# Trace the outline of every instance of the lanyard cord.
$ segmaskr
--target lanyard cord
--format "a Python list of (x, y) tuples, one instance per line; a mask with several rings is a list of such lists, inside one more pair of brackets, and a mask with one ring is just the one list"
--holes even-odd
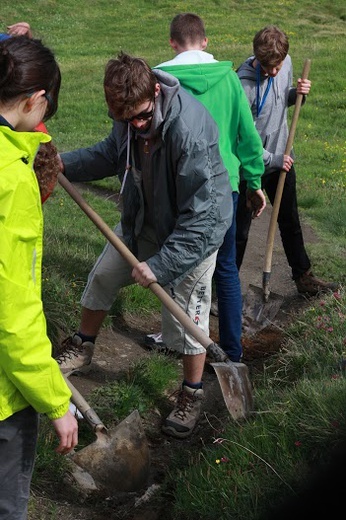
[(260, 113), (261, 112), (264, 105), (269, 92), (271, 86), (273, 82), (273, 78), (271, 76), (268, 80), (268, 83), (262, 99), (260, 101), (260, 69), (261, 67), (259, 62), (256, 67), (256, 101), (257, 113), (257, 117), (259, 117)]

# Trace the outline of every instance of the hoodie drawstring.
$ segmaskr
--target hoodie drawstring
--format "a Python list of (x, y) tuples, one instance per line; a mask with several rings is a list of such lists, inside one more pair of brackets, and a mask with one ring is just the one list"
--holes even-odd
[(123, 179), (120, 190), (120, 195), (122, 195), (124, 188), (127, 176), (128, 173), (131, 168), (130, 161), (130, 125), (128, 122), (127, 137), (127, 149), (126, 162), (126, 166)]

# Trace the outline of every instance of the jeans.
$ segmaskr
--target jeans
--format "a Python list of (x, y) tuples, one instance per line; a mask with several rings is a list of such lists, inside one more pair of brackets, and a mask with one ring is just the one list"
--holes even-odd
[(32, 407), (28, 407), (14, 414), (8, 418), (0, 422), (0, 516), (1, 520), (26, 520), (31, 480), (35, 461), (39, 417)]
[(225, 236), (222, 244), (218, 252), (214, 277), (218, 302), (219, 332), (219, 343), (221, 347), (227, 354), (233, 362), (239, 362), (242, 355), (241, 335), (242, 333), (242, 300), (241, 287), (238, 270), (236, 263), (236, 218), (238, 199), (238, 193), (233, 191), (233, 200), (234, 210), (232, 223)]
[[(292, 271), (292, 279), (296, 280), (311, 268), (311, 264), (309, 258), (305, 249), (303, 236), (298, 212), (296, 188), (296, 175), (293, 165), (290, 170), (286, 175), (278, 217), (278, 225), (280, 232), (282, 242), (288, 263)], [(246, 182), (242, 181), (240, 184), (240, 192), (236, 219), (237, 221), (237, 235), (236, 239), (237, 255), (237, 263), (238, 269), (240, 269), (245, 251), (252, 219), (251, 212), (246, 207)], [(266, 193), (272, 205), (273, 205), (279, 177), (280, 169), (269, 174), (265, 174), (262, 178), (262, 188)]]

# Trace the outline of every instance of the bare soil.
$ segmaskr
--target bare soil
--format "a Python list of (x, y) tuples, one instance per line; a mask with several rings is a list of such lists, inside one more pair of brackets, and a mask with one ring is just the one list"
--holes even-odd
[[(148, 490), (141, 493), (110, 497), (102, 493), (81, 491), (71, 477), (61, 486), (54, 490), (48, 490), (42, 495), (35, 497), (36, 504), (41, 503), (41, 510), (39, 516), (29, 514), (29, 520), (43, 520), (47, 518), (97, 520), (103, 519), (107, 516), (110, 520), (149, 520), (170, 519), (170, 494), (160, 488), (172, 456), (178, 449), (188, 461), (190, 453), (198, 452), (202, 446), (212, 442), (222, 428), (222, 420), (231, 420), (226, 410), (216, 377), (211, 368), (206, 366), (204, 377), (206, 396), (204, 407), (204, 414), (192, 437), (183, 441), (170, 438), (161, 433), (160, 426), (163, 418), (170, 410), (170, 404), (167, 399), (167, 408), (155, 412), (148, 423), (143, 423), (149, 444), (151, 456), (151, 466)], [(144, 345), (144, 334), (160, 331), (160, 314), (154, 314), (149, 318), (138, 315), (118, 317), (112, 327), (103, 329), (99, 337), (91, 371), (87, 376), (73, 377), (72, 382), (86, 399), (91, 391), (104, 383), (119, 379), (128, 370), (131, 363), (142, 357), (151, 355)], [(270, 290), (283, 296), (284, 300), (272, 324), (250, 337), (243, 337), (244, 363), (248, 365), (250, 372), (261, 369), (263, 362), (281, 347), (285, 327), (310, 303), (298, 295), (283, 250), (278, 232), (277, 233), (274, 247)], [(248, 245), (241, 272), (242, 293), (245, 295), (249, 289), (249, 283), (262, 288), (262, 274), (266, 239), (271, 210), (269, 205), (264, 214), (253, 222)], [(316, 242), (318, 238), (310, 227), (303, 224), (305, 244)], [(218, 318), (211, 316), (210, 325), (210, 336), (213, 341), (218, 341)], [(50, 515), (53, 503), (56, 516)], [(181, 367), (181, 360), (174, 358), (177, 364)]]

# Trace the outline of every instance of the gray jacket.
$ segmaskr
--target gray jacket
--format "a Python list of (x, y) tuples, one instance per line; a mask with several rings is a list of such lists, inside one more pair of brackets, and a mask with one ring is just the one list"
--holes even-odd
[[(155, 148), (152, 154), (151, 163), (153, 216), (152, 223), (159, 249), (147, 262), (161, 285), (179, 283), (184, 276), (219, 248), (226, 232), (231, 224), (233, 212), (232, 195), (227, 171), (224, 166), (219, 151), (217, 126), (204, 106), (181, 88), (176, 78), (162, 71), (154, 70), (162, 89), (160, 102), (156, 104), (153, 123), (156, 134)], [(117, 174), (122, 181), (126, 164), (127, 138), (127, 124), (115, 121), (111, 133), (105, 140), (91, 147), (62, 154), (66, 177), (71, 181), (81, 182), (99, 179)], [(141, 183), (136, 182), (130, 170), (124, 184), (121, 223), (126, 244), (136, 254), (136, 240), (142, 230), (145, 208), (144, 197)], [(139, 170), (141, 165), (133, 164), (138, 156), (136, 135), (132, 132), (130, 141), (132, 166)]]
[[(242, 84), (249, 102), (255, 124), (262, 141), (263, 147), (263, 156), (265, 167), (265, 173), (269, 173), (275, 170), (281, 169), (283, 165), (283, 159), (288, 137), (287, 110), (289, 106), (295, 104), (296, 98), (296, 88), (292, 87), (293, 77), (293, 72), (291, 59), (288, 54), (279, 73), (273, 80), (272, 84), (259, 116), (257, 118), (257, 91), (256, 70), (252, 65), (255, 56), (250, 57), (238, 68), (237, 72)], [(260, 98), (261, 100), (267, 87), (269, 78), (265, 76), (260, 76)]]

